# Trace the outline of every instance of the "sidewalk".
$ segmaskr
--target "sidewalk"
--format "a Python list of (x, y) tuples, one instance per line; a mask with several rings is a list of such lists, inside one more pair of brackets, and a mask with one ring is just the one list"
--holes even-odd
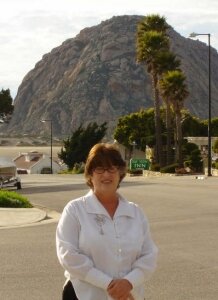
[(41, 221), (46, 220), (48, 216), (46, 211), (38, 208), (0, 208), (0, 229), (5, 228), (30, 225), (41, 222)]

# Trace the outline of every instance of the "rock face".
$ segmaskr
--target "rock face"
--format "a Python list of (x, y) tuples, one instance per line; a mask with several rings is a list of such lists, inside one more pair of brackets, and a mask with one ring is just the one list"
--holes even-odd
[[(9, 133), (29, 133), (40, 134), (46, 130), (44, 125), (40, 123), (40, 119), (52, 119), (54, 135), (62, 137), (71, 133), (81, 124), (86, 125), (90, 122), (96, 121), (100, 123), (107, 121), (109, 125), (109, 133), (113, 130), (118, 118), (123, 115), (153, 106), (153, 98), (150, 77), (146, 71), (146, 67), (136, 63), (136, 51), (135, 47), (137, 24), (143, 16), (119, 16), (107, 20), (96, 26), (82, 30), (75, 38), (66, 40), (63, 44), (44, 56), (24, 78), (19, 88), (15, 101), (15, 110), (11, 121), (5, 130)], [(187, 77), (187, 82), (190, 94), (185, 105), (192, 113), (201, 118), (208, 118), (208, 48), (206, 44), (188, 39), (181, 36), (171, 28), (169, 32), (173, 50), (182, 61), (182, 67)], [(216, 98), (218, 91), (218, 55), (215, 49), (211, 49), (212, 75), (211, 79), (212, 85), (212, 116), (218, 115), (218, 102)]]

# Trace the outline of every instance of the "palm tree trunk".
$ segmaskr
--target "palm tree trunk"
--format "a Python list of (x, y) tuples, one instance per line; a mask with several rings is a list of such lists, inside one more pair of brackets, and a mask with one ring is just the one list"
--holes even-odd
[(178, 111), (176, 111), (176, 133), (177, 131), (176, 138), (176, 161), (178, 162), (179, 166), (179, 167), (183, 167), (183, 163), (182, 150), (182, 139), (183, 139), (182, 135), (182, 131), (181, 116), (180, 110)]
[(155, 122), (155, 136), (156, 140), (155, 153), (155, 162), (160, 165), (161, 168), (163, 166), (162, 147), (161, 125), (160, 110), (160, 103), (159, 92), (157, 86), (157, 81), (158, 83), (157, 76), (154, 74), (153, 73), (152, 80), (153, 78), (154, 97), (154, 104)]
[(171, 121), (171, 113), (170, 104), (168, 100), (166, 103), (166, 123), (167, 139), (167, 150), (166, 148), (167, 154), (165, 155), (167, 155), (166, 159), (167, 165), (168, 165), (172, 163), (172, 150), (171, 146), (172, 144), (172, 135), (173, 131)]

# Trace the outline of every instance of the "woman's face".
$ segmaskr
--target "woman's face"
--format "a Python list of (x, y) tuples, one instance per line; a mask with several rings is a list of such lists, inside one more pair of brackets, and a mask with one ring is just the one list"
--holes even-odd
[(115, 193), (119, 184), (120, 180), (120, 172), (118, 168), (114, 166), (112, 166), (107, 168), (99, 167), (95, 168), (92, 173), (91, 178), (92, 183), (94, 192), (99, 193), (112, 193), (114, 192)]

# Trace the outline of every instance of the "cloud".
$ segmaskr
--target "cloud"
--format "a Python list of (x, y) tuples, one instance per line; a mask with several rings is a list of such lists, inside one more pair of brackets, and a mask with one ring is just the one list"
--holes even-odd
[(72, 19), (68, 17), (38, 11), (34, 14), (30, 13), (25, 13), (17, 15), (16, 18), (11, 19), (9, 23), (3, 22), (0, 23), (0, 41), (1, 45), (0, 50), (0, 76), (1, 88), (10, 88), (13, 96), (15, 96), (17, 88), (28, 71), (34, 67), (35, 63), (39, 61), (45, 53), (50, 52), (55, 47), (59, 46), (63, 41), (76, 35), (80, 29), (77, 22), (74, 23), (75, 18)]

